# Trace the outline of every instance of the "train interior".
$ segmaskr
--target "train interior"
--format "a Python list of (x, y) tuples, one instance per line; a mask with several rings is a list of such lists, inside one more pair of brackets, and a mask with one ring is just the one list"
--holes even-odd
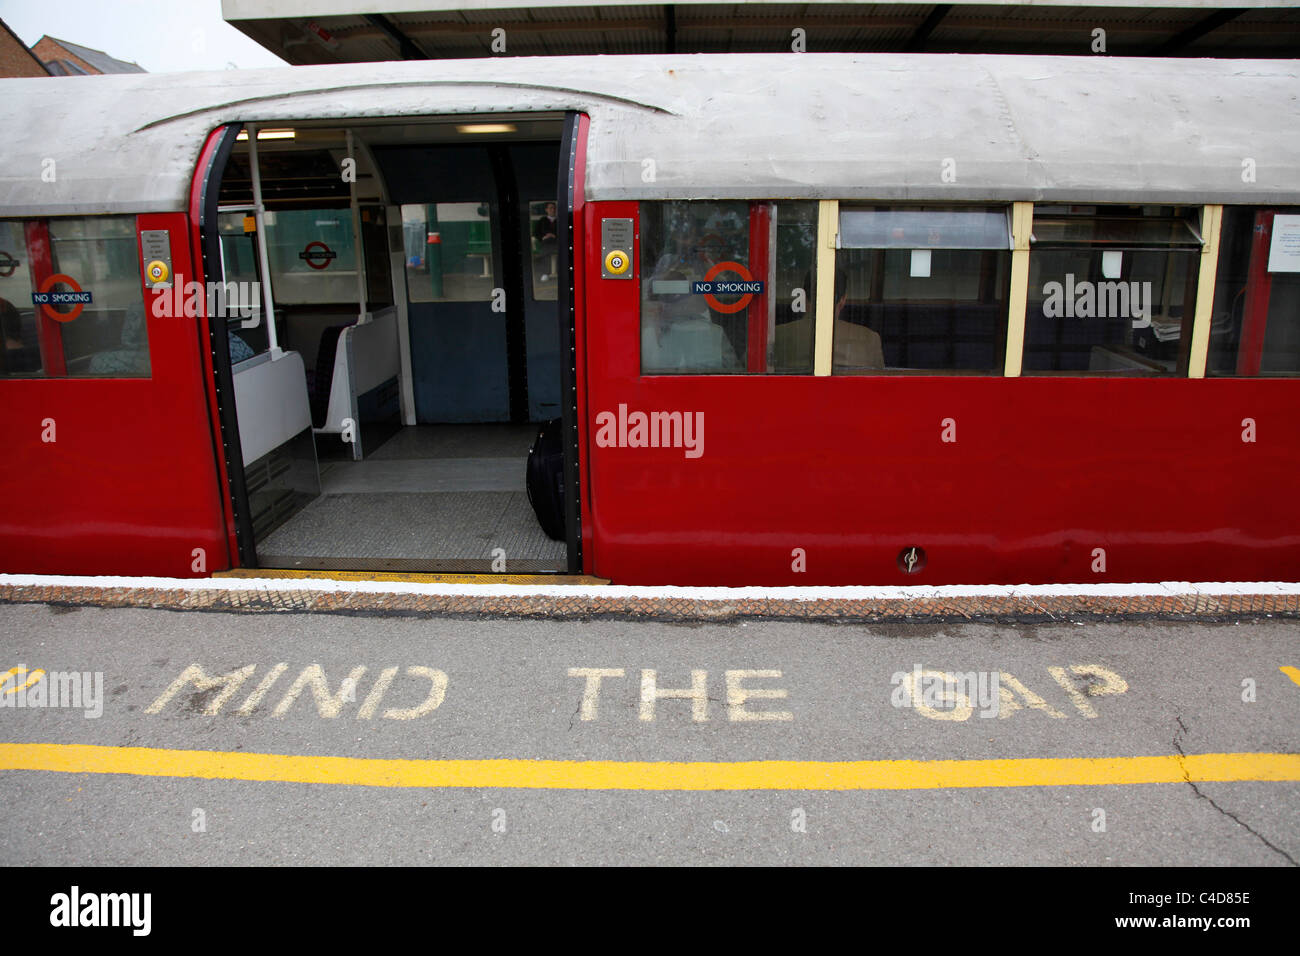
[(226, 326), (247, 500), (258, 565), (265, 567), (383, 571), (556, 572), (567, 570), (567, 545), (544, 534), (525, 492), (526, 459), (541, 422), (560, 417), (556, 191), (562, 116), (534, 114), (421, 122), (281, 123), (243, 130), (222, 172), (218, 216)]

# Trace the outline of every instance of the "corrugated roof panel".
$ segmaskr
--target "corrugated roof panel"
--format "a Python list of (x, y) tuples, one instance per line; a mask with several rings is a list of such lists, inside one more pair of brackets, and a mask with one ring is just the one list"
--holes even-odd
[[(589, 7), (579, 8), (568, 13), (567, 18), (573, 20), (595, 19), (617, 23), (642, 20), (663, 23), (667, 17), (663, 5), (634, 5), (622, 7)], [(678, 7), (678, 17), (683, 12)]]
[(147, 72), (136, 63), (119, 60), (102, 51), (52, 37), (47, 37), (52, 41), (103, 74), (142, 73)]
[[(1162, 7), (1059, 5), (1045, 2), (953, 4), (934, 25), (928, 19), (947, 4), (875, 3), (712, 3), (567, 5), (485, 0), (486, 5), (469, 10), (415, 9), (383, 15), (430, 57), (497, 55), (489, 47), (491, 29), (504, 26), (509, 32), (506, 55), (597, 53), (665, 50), (672, 30), (678, 52), (787, 50), (794, 27), (806, 29), (809, 50), (905, 50), (924, 37), (920, 50), (1091, 54), (1092, 30), (1099, 26), (1107, 31), (1107, 54), (1147, 54), (1224, 8), (1208, 0), (1162, 0)], [(231, 21), (259, 42), (292, 62), (341, 62), (401, 58), (399, 45), (362, 16), (319, 15), (314, 22), (335, 33), (328, 47), (308, 35), (300, 19), (274, 17)], [(1244, 55), (1294, 56), (1300, 45), (1300, 10), (1279, 0), (1275, 6), (1243, 13), (1176, 51), (1184, 55)]]

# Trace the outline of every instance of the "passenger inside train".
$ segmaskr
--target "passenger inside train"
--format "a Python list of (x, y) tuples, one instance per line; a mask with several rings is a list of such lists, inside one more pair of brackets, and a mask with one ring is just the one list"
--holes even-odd
[(28, 374), (41, 371), (39, 348), (35, 340), (35, 323), (29, 319), (25, 320), (12, 303), (5, 299), (0, 300), (0, 374)]

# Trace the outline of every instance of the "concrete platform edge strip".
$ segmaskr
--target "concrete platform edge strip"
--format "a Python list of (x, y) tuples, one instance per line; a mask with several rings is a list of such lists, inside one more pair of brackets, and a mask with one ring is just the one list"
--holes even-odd
[(272, 611), (474, 615), (576, 619), (603, 617), (718, 621), (745, 617), (843, 621), (918, 618), (968, 619), (1088, 617), (1193, 617), (1300, 616), (1300, 582), (1169, 582), (1146, 584), (928, 586), (924, 587), (706, 588), (335, 580), (328, 578), (225, 578), (83, 577), (0, 574), (0, 603), (40, 603), (226, 611)]

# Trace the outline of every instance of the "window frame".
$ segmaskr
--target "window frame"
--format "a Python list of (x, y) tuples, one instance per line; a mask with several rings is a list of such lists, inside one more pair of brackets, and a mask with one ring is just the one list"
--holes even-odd
[[(815, 374), (816, 313), (815, 309), (820, 238), (818, 201), (805, 199), (748, 198), (744, 199), (647, 199), (637, 203), (639, 230), (637, 257), (638, 376), (642, 377), (761, 376), (802, 376)], [(763, 277), (763, 292), (749, 293), (750, 301), (735, 312), (722, 311), (722, 316), (743, 314), (743, 319), (731, 323), (744, 331), (743, 349), (725, 333), (726, 326), (716, 317), (717, 309), (705, 302), (714, 325), (723, 331), (723, 344), (731, 348), (737, 363), (734, 367), (647, 368), (644, 360), (648, 296), (670, 294), (654, 292), (650, 284), (658, 280), (651, 272), (660, 266), (667, 255), (661, 248), (652, 250), (660, 257), (653, 263), (647, 262), (646, 232), (653, 210), (674, 206), (724, 206), (744, 206), (744, 210), (732, 210), (745, 220), (744, 261), (740, 263), (755, 278)], [(783, 303), (777, 287), (781, 270), (779, 258), (781, 227), (787, 224), (807, 229), (811, 242), (805, 275), (810, 278), (812, 289), (804, 289), (802, 314), (807, 320), (807, 359), (797, 363), (777, 365), (776, 346), (779, 328), (804, 319), (776, 320)], [(785, 222), (779, 209), (796, 205), (805, 208)], [(704, 275), (675, 281), (693, 283), (701, 281)], [(724, 270), (718, 277), (729, 279), (736, 270)], [(791, 315), (796, 314), (792, 293), (803, 286), (792, 286)], [(712, 262), (714, 267), (737, 260), (724, 259)], [(761, 273), (753, 268), (755, 261), (764, 263)], [(666, 248), (670, 238), (665, 234), (662, 245)], [(795, 273), (803, 268), (795, 263)]]
[[(882, 270), (891, 253), (926, 251), (933, 255), (934, 251), (962, 253), (1006, 253), (1004, 286), (993, 301), (1003, 303), (1000, 323), (995, 322), (993, 363), (989, 368), (861, 367), (836, 366), (834, 362), (834, 316), (831, 321), (831, 362), (828, 374), (852, 377), (1006, 377), (1008, 365), (1008, 345), (1011, 339), (1010, 317), (1015, 301), (1017, 204), (1000, 202), (908, 202), (840, 201), (836, 210), (835, 265), (837, 274), (846, 268), (838, 254), (842, 250), (877, 253)], [(938, 219), (945, 214), (983, 214), (986, 219), (983, 236), (972, 242), (970, 231), (960, 227), (960, 220), (955, 218), (946, 223), (936, 222), (936, 226), (946, 226), (946, 232), (939, 235), (898, 237), (906, 241), (895, 242), (893, 235), (877, 241), (845, 240), (846, 217), (857, 213), (880, 213), (885, 224), (894, 232), (906, 227), (921, 228), (919, 223), (908, 223), (908, 214), (931, 213)], [(883, 285), (889, 278), (883, 271), (878, 278), (882, 286), (881, 302), (867, 301), (883, 308), (891, 302), (883, 295)], [(962, 301), (980, 306), (979, 300), (936, 299), (951, 303), (956, 309)], [(995, 278), (1002, 273), (1004, 266), (1000, 261), (995, 268)], [(903, 300), (896, 300), (895, 305), (907, 303)]]
[[(64, 379), (88, 381), (119, 380), (143, 381), (152, 379), (154, 357), (150, 342), (150, 311), (145, 294), (146, 286), (140, 244), (139, 215), (113, 213), (70, 216), (6, 216), (1, 221), (18, 225), (24, 239), (21, 253), (26, 261), (27, 290), (22, 305), (9, 302), (22, 327), (28, 302), (40, 358), (38, 369), (14, 372), (0, 371), (0, 381), (22, 381)], [(84, 277), (65, 272), (69, 265), (57, 262), (57, 242), (83, 242), (104, 243), (110, 241), (129, 242), (133, 271), (120, 270), (104, 248), (104, 275), (87, 283)], [(69, 357), (65, 327), (82, 318), (88, 308), (92, 315), (122, 311), (122, 321), (114, 326), (119, 346), (111, 348), (96, 346), (86, 353)], [(43, 285), (59, 275), (69, 275), (83, 290), (91, 293), (91, 302), (77, 307), (72, 318), (55, 319), (46, 312), (49, 305), (30, 302)], [(58, 237), (50, 228), (59, 224), (83, 223), (89, 232), (96, 223), (110, 222), (123, 224), (122, 236)], [(93, 373), (89, 371), (99, 358), (121, 354), (146, 370), (130, 372), (119, 370)], [(112, 282), (113, 303), (94, 296), (95, 287), (102, 288)], [(129, 332), (136, 337), (139, 345), (127, 346), (122, 343)], [(1, 340), (6, 366), (11, 349)], [(69, 366), (84, 364), (87, 368), (69, 372)], [(116, 300), (120, 294), (128, 297), (125, 306)], [(138, 324), (133, 329), (127, 326), (132, 320)], [(24, 263), (17, 261), (15, 270)]]
[[(1207, 207), (1187, 204), (1080, 203), (1046, 202), (1035, 204), (1031, 214), (1026, 285), (1025, 340), (1022, 346), (1020, 375), (1027, 377), (1128, 378), (1192, 378), (1196, 362), (1194, 349), (1203, 282), (1202, 259), (1210, 247), (1206, 239)], [(1131, 334), (1121, 343), (1123, 350), (1115, 348), (1116, 343), (1100, 342), (1132, 365), (1126, 369), (1029, 369), (1023, 364), (1028, 356), (1029, 307), (1036, 299), (1029, 284), (1036, 251), (1040, 256), (1070, 252), (1088, 255), (1091, 264), (1100, 253), (1102, 283), (1130, 283), (1140, 281), (1105, 275), (1105, 254), (1115, 252), (1128, 255), (1163, 254), (1166, 258), (1160, 300), (1172, 299), (1173, 291), (1165, 286), (1179, 256), (1186, 265), (1181, 317), (1172, 369), (1163, 368), (1164, 359), (1142, 355), (1130, 344)], [(1057, 226), (1072, 222), (1085, 225), (1170, 224), (1168, 239), (1137, 236), (1061, 236), (1037, 238), (1033, 229), (1046, 224)], [(1117, 214), (1108, 216), (1103, 210), (1149, 209), (1172, 209), (1170, 214), (1146, 216)], [(1154, 326), (1149, 315), (1146, 326), (1129, 326), (1127, 331)], [(1093, 211), (1071, 212), (1076, 205)], [(1153, 330), (1156, 346), (1164, 340)], [(1126, 268), (1132, 271), (1134, 259), (1129, 258)], [(1117, 317), (1131, 323), (1132, 315)], [(1057, 342), (1056, 355), (1061, 351), (1061, 342)], [(1088, 283), (1094, 271), (1090, 265)]]

